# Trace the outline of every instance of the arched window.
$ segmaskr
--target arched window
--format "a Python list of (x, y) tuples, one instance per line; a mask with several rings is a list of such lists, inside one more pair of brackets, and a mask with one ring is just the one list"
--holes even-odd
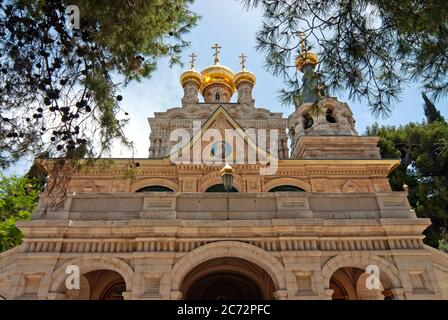
[(296, 186), (290, 185), (282, 185), (273, 188), (268, 191), (269, 192), (305, 192), (305, 190)]
[[(227, 192), (225, 189), (223, 184), (217, 184), (210, 187), (205, 191), (207, 192)], [(232, 188), (229, 192), (238, 192), (238, 190), (236, 188), (232, 187)]]
[(218, 101), (220, 100), (220, 93), (215, 93), (215, 100)]
[(311, 128), (313, 126), (314, 122), (312, 118), (309, 113), (306, 113), (304, 116), (304, 126), (305, 130)]
[(336, 121), (333, 115), (333, 111), (331, 109), (327, 109), (326, 112), (326, 121), (330, 123), (336, 123)]
[(173, 190), (167, 187), (158, 185), (153, 185), (151, 186), (147, 186), (139, 189), (135, 192), (173, 192)]

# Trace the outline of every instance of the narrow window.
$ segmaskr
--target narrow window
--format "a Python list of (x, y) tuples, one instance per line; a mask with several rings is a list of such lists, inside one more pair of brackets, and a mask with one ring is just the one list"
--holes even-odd
[(216, 93), (215, 96), (215, 100), (218, 101), (220, 100), (220, 93)]
[(309, 114), (310, 113), (308, 113), (304, 115), (304, 128), (307, 129), (311, 128), (313, 126), (314, 122), (312, 118)]
[(332, 123), (336, 123), (336, 121), (333, 115), (333, 111), (331, 109), (327, 109), (326, 114), (326, 118), (327, 122)]

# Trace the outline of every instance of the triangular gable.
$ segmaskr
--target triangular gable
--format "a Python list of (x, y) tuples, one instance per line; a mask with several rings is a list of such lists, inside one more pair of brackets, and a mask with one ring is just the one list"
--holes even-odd
[[(206, 122), (201, 126), (200, 130), (196, 130), (193, 136), (188, 143), (188, 148), (190, 148), (190, 158), (192, 158), (194, 153), (198, 153), (199, 149), (195, 148), (197, 144), (201, 145), (200, 151), (202, 154), (203, 147), (206, 147), (210, 145), (210, 141), (202, 141), (203, 135), (210, 129), (217, 129), (221, 131), (222, 137), (225, 140), (225, 135), (222, 131), (225, 129), (233, 129), (236, 136), (237, 136), (244, 141), (245, 155), (246, 156), (250, 149), (256, 156), (256, 161), (259, 161), (259, 158), (264, 159), (272, 159), (272, 157), (278, 158), (272, 155), (264, 149), (259, 147), (251, 136), (247, 134), (243, 128), (238, 123), (225, 109), (223, 106), (219, 106)], [(219, 122), (225, 122), (227, 125), (217, 125)], [(170, 155), (170, 157), (178, 151), (174, 150)], [(186, 144), (182, 148), (183, 149), (187, 148)], [(269, 146), (265, 147), (269, 149)]]

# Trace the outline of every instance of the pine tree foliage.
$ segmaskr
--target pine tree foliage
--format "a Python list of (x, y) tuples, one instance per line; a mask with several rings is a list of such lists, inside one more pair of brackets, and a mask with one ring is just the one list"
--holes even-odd
[(428, 123), (431, 123), (435, 121), (444, 121), (444, 119), (439, 110), (437, 110), (435, 106), (431, 100), (429, 99), (425, 93), (422, 93), (422, 97), (424, 100), (424, 112)]
[[(300, 50), (300, 37), (307, 43), (307, 49), (318, 53), (320, 60), (319, 71), (329, 88), (335, 91), (348, 91), (350, 99), (362, 99), (366, 102), (374, 115), (385, 117), (389, 115), (395, 103), (399, 102), (405, 85), (412, 80), (422, 83), (426, 91), (436, 99), (448, 94), (448, 50), (448, 7), (445, 0), (403, 0), (399, 1), (381, 0), (340, 0), (326, 1), (304, 0), (240, 0), (247, 8), (260, 7), (263, 13), (263, 24), (257, 35), (257, 46), (259, 51), (265, 54), (266, 67), (272, 74), (280, 76), (284, 79), (286, 88), (281, 91), (280, 101), (293, 102), (295, 97), (300, 95), (300, 73), (295, 69), (294, 60)], [(302, 33), (299, 38), (297, 32)]]
[[(0, 168), (8, 166), (15, 160), (26, 155), (46, 154), (50, 157), (63, 157), (72, 158), (88, 156), (93, 157), (108, 153), (114, 140), (122, 141), (126, 146), (132, 147), (122, 131), (129, 115), (119, 106), (123, 98), (119, 93), (120, 88), (131, 81), (149, 77), (156, 67), (158, 59), (162, 57), (168, 58), (172, 64), (180, 63), (180, 53), (188, 43), (183, 38), (199, 18), (187, 8), (193, 0), (118, 0), (98, 1), (80, 0), (75, 2), (62, 0), (0, 0)], [(73, 3), (79, 8), (79, 29), (74, 25), (76, 12), (67, 7)]]

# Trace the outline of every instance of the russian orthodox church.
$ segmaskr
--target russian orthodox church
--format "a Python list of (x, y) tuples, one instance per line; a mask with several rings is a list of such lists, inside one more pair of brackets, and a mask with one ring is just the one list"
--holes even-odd
[[(22, 245), (0, 254), (0, 297), (7, 299), (340, 299), (448, 299), (448, 255), (424, 244), (422, 232), (430, 225), (430, 219), (417, 218), (408, 201), (406, 192), (392, 191), (387, 177), (399, 164), (399, 160), (381, 159), (377, 137), (359, 136), (355, 128), (355, 119), (348, 105), (330, 96), (316, 75), (317, 55), (304, 49), (297, 58), (296, 67), (304, 74), (302, 94), (294, 112), (285, 118), (282, 113), (256, 107), (252, 92), (256, 82), (255, 75), (246, 69), (246, 56), (240, 55), (242, 70), (235, 72), (219, 62), (219, 46), (215, 45), (214, 63), (200, 72), (195, 70), (195, 57), (192, 53), (191, 68), (180, 75), (180, 82), (184, 91), (181, 106), (158, 112), (148, 119), (150, 127), (148, 159), (132, 159), (132, 174), (123, 174), (129, 171), (129, 159), (112, 159), (110, 166), (92, 167), (76, 172), (72, 178), (60, 207), (48, 207), (48, 196), (43, 193), (31, 220), (17, 223), (24, 236)], [(242, 143), (211, 139), (224, 134), (229, 128)], [(173, 139), (173, 132), (183, 132), (188, 139)], [(225, 184), (223, 178), (227, 173), (233, 177)], [(210, 155), (211, 161), (202, 161), (202, 155)], [(79, 270), (79, 288), (74, 284)], [(181, 161), (173, 161), (173, 156), (180, 156)], [(226, 162), (228, 171), (222, 169)]]

